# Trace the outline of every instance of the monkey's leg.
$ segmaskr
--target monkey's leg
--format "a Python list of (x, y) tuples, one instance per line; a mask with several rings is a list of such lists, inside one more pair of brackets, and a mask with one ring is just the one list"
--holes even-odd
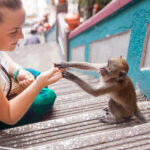
[(100, 119), (101, 122), (110, 123), (118, 123), (129, 122), (131, 119), (131, 114), (128, 114), (130, 113), (126, 111), (122, 106), (117, 103), (112, 99), (110, 99), (108, 104), (109, 106), (109, 110), (110, 112), (106, 115), (101, 118)]
[(133, 113), (131, 116), (131, 112), (128, 111), (123, 107), (119, 104), (117, 103), (112, 99), (110, 99), (108, 105), (109, 105), (109, 109), (110, 111), (115, 117), (120, 119), (121, 118), (126, 118), (124, 119), (128, 118), (132, 118), (130, 117), (133, 116)]

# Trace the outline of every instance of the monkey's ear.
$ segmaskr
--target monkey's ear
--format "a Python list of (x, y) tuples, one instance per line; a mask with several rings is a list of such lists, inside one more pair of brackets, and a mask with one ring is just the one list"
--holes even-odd
[(123, 70), (124, 71), (120, 71), (118, 76), (118, 80), (121, 81), (122, 81), (126, 78), (127, 72)]

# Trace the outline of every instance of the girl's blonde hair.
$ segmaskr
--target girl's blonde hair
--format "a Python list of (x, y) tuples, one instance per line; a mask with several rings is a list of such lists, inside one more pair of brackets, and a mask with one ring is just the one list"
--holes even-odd
[(5, 8), (13, 11), (14, 10), (20, 9), (22, 7), (22, 3), (21, 0), (0, 0), (0, 23), (2, 23), (4, 19), (3, 16), (4, 16), (3, 11), (3, 7), (5, 10)]

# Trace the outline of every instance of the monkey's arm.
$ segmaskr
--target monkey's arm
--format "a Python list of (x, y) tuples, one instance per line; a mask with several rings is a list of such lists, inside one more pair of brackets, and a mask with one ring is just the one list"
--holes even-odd
[(94, 96), (97, 96), (109, 93), (113, 88), (114, 87), (110, 85), (108, 86), (104, 86), (102, 85), (98, 87), (93, 87), (81, 79), (75, 75), (67, 71), (63, 71), (62, 74), (63, 77), (74, 82), (80, 86), (83, 90), (90, 94)]
[(56, 62), (55, 67), (64, 68), (73, 67), (74, 68), (86, 70), (94, 70), (99, 72), (100, 68), (106, 66), (106, 63), (97, 64), (85, 62), (63, 62), (61, 63), (57, 63)]

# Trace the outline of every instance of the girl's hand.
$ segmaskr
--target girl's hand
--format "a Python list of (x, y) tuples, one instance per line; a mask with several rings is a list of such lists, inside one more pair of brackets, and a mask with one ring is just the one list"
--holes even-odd
[(25, 88), (27, 87), (35, 80), (33, 75), (29, 72), (23, 69), (20, 69), (18, 75), (17, 74), (17, 79), (20, 85)]
[(62, 78), (62, 70), (61, 70), (57, 68), (52, 68), (52, 69), (42, 73), (38, 76), (36, 80), (38, 84), (39, 84), (43, 87), (47, 86), (56, 82), (60, 79)]

